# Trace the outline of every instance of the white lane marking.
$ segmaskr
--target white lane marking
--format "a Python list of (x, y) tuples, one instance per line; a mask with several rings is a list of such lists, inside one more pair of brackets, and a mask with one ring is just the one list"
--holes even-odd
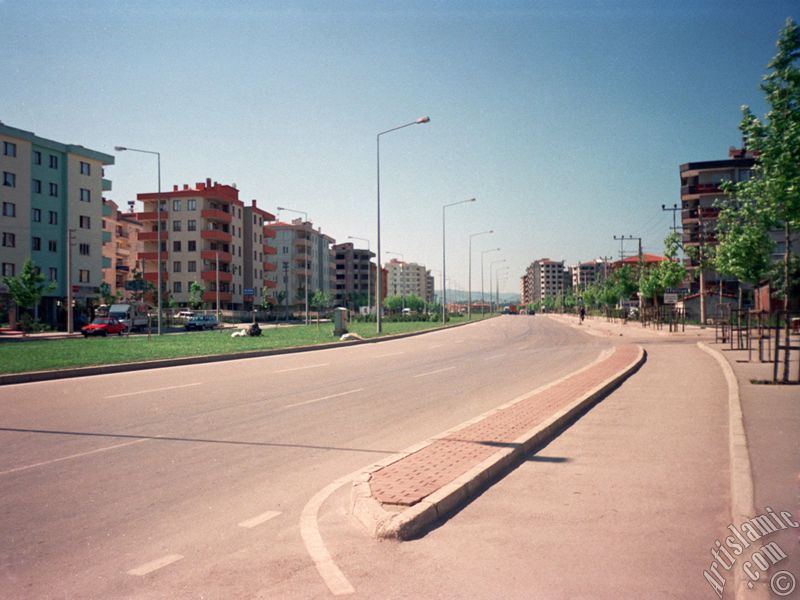
[(295, 403), (284, 406), (281, 410), (283, 410), (299, 406), (301, 406), (318, 402), (347, 395), (363, 391), (363, 387), (358, 389), (356, 389), (330, 395), (323, 397), (305, 401)]
[(413, 376), (414, 378), (418, 378), (427, 376), (447, 371), (452, 370), (457, 368), (453, 365), (452, 367), (448, 367), (432, 371), (419, 374)]
[(355, 593), (354, 589), (345, 576), (332, 559), (323, 541), (318, 527), (317, 518), (320, 507), (329, 496), (343, 485), (354, 480), (363, 469), (338, 479), (315, 494), (303, 508), (300, 520), (300, 532), (308, 553), (312, 559), (320, 575), (332, 594), (337, 596)]
[(404, 351), (400, 351), (398, 352), (393, 352), (385, 354), (377, 355), (376, 354), (376, 358), (380, 358), (393, 356), (405, 354), (405, 352)]
[(119, 448), (153, 440), (149, 438), (143, 438), (115, 445), (75, 454), (37, 463), (11, 469), (4, 471), (0, 471), (0, 476), (16, 472), (22, 471), (52, 464), (59, 462), (81, 457), (89, 455)]
[(245, 528), (253, 528), (267, 521), (280, 515), (282, 513), (278, 511), (267, 511), (267, 512), (252, 518), (239, 523), (238, 526)]
[(135, 568), (128, 571), (129, 575), (143, 576), (180, 560), (184, 558), (182, 555), (172, 554), (174, 555), (168, 555)]
[(275, 373), (281, 373), (300, 370), (315, 368), (327, 366), (330, 364), (328, 363), (321, 363), (319, 364), (305, 365), (305, 366), (276, 370)]
[(506, 356), (506, 353), (502, 353), (500, 354), (494, 355), (486, 358), (485, 360), (488, 361), (492, 360)]
[(433, 349), (441, 347), (445, 345), (446, 344), (434, 344), (436, 345), (432, 345), (428, 346), (428, 349)]
[(166, 387), (145, 390), (141, 390), (108, 396), (106, 396), (106, 399), (118, 398), (128, 396), (146, 394), (162, 391), (176, 389), (184, 388), (203, 385), (204, 384), (200, 382)]

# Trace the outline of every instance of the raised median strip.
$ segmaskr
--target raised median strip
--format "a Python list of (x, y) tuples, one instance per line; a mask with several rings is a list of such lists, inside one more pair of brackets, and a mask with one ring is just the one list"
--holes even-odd
[(435, 523), (443, 520), (465, 505), (493, 482), (522, 462), (527, 454), (550, 441), (584, 411), (603, 398), (643, 364), (647, 355), (640, 345), (623, 345), (603, 354), (595, 362), (565, 377), (515, 399), (468, 422), (373, 465), (362, 473), (354, 483), (351, 494), (351, 513), (377, 538), (409, 539), (418, 536)]

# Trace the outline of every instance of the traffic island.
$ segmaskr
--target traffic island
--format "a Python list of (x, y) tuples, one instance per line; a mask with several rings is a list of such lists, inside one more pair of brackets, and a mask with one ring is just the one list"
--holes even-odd
[(647, 354), (640, 345), (622, 345), (603, 353), (595, 362), (574, 373), (513, 400), (466, 423), (375, 464), (363, 472), (354, 483), (351, 493), (351, 512), (374, 537), (404, 540), (418, 537), (462, 508), (489, 486), (521, 463), (529, 453), (547, 444), (574, 421), (617, 387), (644, 363)]

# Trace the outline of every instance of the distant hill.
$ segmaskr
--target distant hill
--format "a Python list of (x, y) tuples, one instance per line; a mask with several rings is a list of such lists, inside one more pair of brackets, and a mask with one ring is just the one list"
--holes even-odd
[[(447, 298), (448, 302), (467, 302), (468, 296), (468, 290), (452, 289), (447, 289)], [(520, 294), (504, 293), (499, 293), (499, 300), (500, 304), (510, 304), (508, 303), (518, 304), (520, 300)], [(473, 302), (480, 301), (481, 297), (480, 289), (472, 291), (472, 298)], [(490, 294), (488, 290), (484, 290), (484, 297), (487, 302), (490, 300)]]

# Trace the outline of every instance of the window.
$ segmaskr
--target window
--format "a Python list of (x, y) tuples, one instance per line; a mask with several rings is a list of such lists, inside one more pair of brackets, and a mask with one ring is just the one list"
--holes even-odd
[(91, 228), (90, 221), (90, 217), (88, 216), (80, 216), (79, 219), (79, 224), (80, 228), (85, 229), (89, 229)]
[(79, 272), (79, 282), (82, 283), (89, 283), (90, 281), (90, 271), (86, 269), (80, 269)]
[(55, 211), (49, 211), (49, 224), (52, 225), (57, 225), (58, 223), (58, 213)]
[(195, 240), (192, 240), (188, 241), (188, 251), (191, 252), (195, 252), (196, 250), (196, 242)]
[(175, 232), (180, 232), (181, 230), (181, 221), (177, 220), (178, 221), (173, 221), (172, 226), (172, 230)]
[(196, 210), (196, 200), (194, 199), (188, 199), (187, 202), (187, 209), (188, 211), (192, 211)]
[(173, 273), (180, 273), (181, 271), (181, 262), (179, 261), (174, 261), (173, 264)]
[(11, 248), (15, 247), (15, 234), (6, 232), (3, 232), (2, 237), (2, 246), (5, 247), (11, 247)]
[(181, 200), (177, 199), (176, 198), (173, 202), (172, 211), (177, 212), (181, 211)]
[(48, 275), (49, 281), (57, 281), (58, 272), (57, 268), (53, 267), (50, 267), (49, 270)]
[(49, 240), (48, 243), (48, 250), (51, 252), (57, 252), (57, 241), (55, 240)]
[(196, 220), (192, 219), (191, 219), (187, 221), (187, 231), (196, 231)]
[(2, 207), (2, 213), (4, 217), (16, 217), (15, 204), (11, 202), (3, 202)]
[(32, 179), (32, 189), (33, 193), (35, 193), (40, 194), (42, 190), (42, 184), (41, 180), (36, 179)]
[(80, 201), (85, 202), (91, 202), (91, 193), (89, 189), (81, 188), (80, 189)]
[(58, 197), (58, 184), (54, 183), (49, 183), (49, 195), (52, 197)]
[(36, 165), (41, 165), (42, 163), (42, 156), (40, 151), (33, 151), (33, 164)]
[(2, 275), (5, 277), (13, 277), (15, 274), (15, 263), (2, 263)]
[(182, 291), (182, 285), (180, 281), (175, 281), (173, 284), (173, 292), (176, 293), (181, 293)]
[(79, 250), (80, 254), (86, 256), (90, 255), (90, 245), (87, 243), (83, 243), (79, 244)]
[(9, 187), (16, 187), (16, 177), (14, 173), (7, 172), (3, 172), (3, 185)]
[(83, 175), (91, 175), (91, 166), (89, 163), (81, 161), (80, 164), (80, 173)]
[(187, 266), (187, 272), (196, 272), (196, 261), (188, 261)]
[(35, 222), (41, 222), (41, 210), (37, 208), (33, 208), (35, 209), (32, 209), (32, 221)]
[(181, 241), (173, 241), (173, 252), (181, 252)]
[(35, 251), (40, 251), (41, 249), (41, 238), (39, 237), (32, 237), (32, 250)]
[(58, 157), (54, 155), (49, 155), (49, 167), (53, 169), (57, 169), (58, 167)]
[(4, 156), (17, 157), (17, 147), (15, 143), (8, 142), (4, 142)]

